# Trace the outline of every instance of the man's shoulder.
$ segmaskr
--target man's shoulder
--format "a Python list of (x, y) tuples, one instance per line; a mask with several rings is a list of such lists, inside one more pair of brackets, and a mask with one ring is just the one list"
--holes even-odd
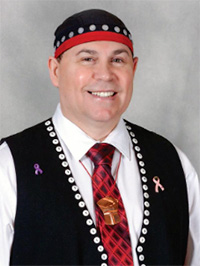
[(157, 170), (157, 166), (159, 165), (167, 169), (172, 172), (174, 171), (178, 174), (177, 175), (181, 173), (184, 175), (184, 174), (180, 158), (176, 148), (169, 140), (162, 136), (154, 132), (137, 125), (130, 123), (132, 122), (125, 121), (128, 130), (133, 142), (133, 145), (137, 145), (143, 157), (143, 158), (147, 163), (152, 162), (148, 164), (149, 169), (155, 167), (154, 171), (156, 172)]
[(34, 136), (34, 138), (41, 137), (43, 133), (46, 129), (47, 122), (49, 124), (53, 123), (50, 117), (49, 119), (47, 119), (23, 130), (19, 132), (6, 137), (1, 139), (0, 141), (0, 145), (1, 145), (5, 142), (9, 143), (14, 141), (15, 142), (22, 142), (26, 140), (31, 140)]
[(171, 141), (166, 138), (165, 137), (160, 135), (155, 132), (143, 127), (139, 125), (137, 125), (129, 121), (124, 119), (126, 126), (130, 134), (130, 136), (136, 137), (136, 138), (141, 140), (142, 142), (146, 144), (150, 144), (150, 142), (159, 146), (162, 142), (164, 146), (165, 145), (174, 146), (171, 142)]

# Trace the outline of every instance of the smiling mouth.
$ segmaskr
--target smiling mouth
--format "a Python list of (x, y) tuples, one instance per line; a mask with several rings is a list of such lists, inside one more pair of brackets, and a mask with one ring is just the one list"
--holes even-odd
[(110, 91), (104, 92), (94, 92), (88, 91), (89, 93), (95, 96), (107, 98), (105, 97), (112, 97), (117, 94), (115, 93), (117, 92), (108, 92)]

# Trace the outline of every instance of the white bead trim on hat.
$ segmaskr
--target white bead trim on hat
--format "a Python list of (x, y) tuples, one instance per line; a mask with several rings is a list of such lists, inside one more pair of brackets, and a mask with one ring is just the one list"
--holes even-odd
[[(114, 32), (122, 34), (127, 37), (132, 41), (132, 37), (131, 34), (128, 34), (128, 31), (125, 29), (118, 26), (114, 26), (113, 31)], [(77, 35), (83, 34), (84, 33), (88, 31), (83, 27), (79, 27), (77, 30), (77, 32), (73, 31), (69, 32), (68, 35), (68, 39), (69, 39)], [(57, 40), (55, 48), (56, 50), (64, 41), (68, 40), (66, 39), (66, 35), (65, 35), (60, 38), (62, 39)], [(91, 24), (89, 27), (89, 32), (92, 32), (96, 30), (97, 28), (98, 27), (94, 24)], [(108, 31), (110, 28), (107, 24), (103, 24), (103, 25), (99, 27), (104, 31)]]
[(59, 47), (60, 45), (60, 41), (57, 41), (56, 46)]
[(105, 32), (106, 31), (109, 29), (109, 26), (105, 24), (103, 26), (102, 24), (102, 28)]
[(114, 29), (115, 32), (119, 33), (120, 32), (120, 28), (117, 26), (115, 26)]
[(79, 27), (81, 28), (78, 28), (78, 33), (81, 34), (84, 32), (84, 28), (83, 27)]
[(123, 32), (126, 37), (127, 35), (128, 34), (126, 29), (124, 29)]
[(61, 42), (64, 42), (66, 38), (66, 36), (64, 36), (61, 38)]
[(96, 26), (93, 24), (89, 26), (90, 31), (95, 31), (96, 30)]
[(74, 32), (71, 31), (68, 35), (69, 38), (72, 38), (74, 36)]

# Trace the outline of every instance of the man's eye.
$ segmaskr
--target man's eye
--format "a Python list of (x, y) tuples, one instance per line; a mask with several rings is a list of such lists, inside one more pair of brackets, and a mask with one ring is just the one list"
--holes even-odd
[(123, 61), (123, 59), (119, 58), (115, 58), (111, 61), (118, 63), (122, 63)]
[(90, 57), (85, 57), (87, 58), (83, 58), (82, 60), (88, 62), (92, 62), (94, 59)]

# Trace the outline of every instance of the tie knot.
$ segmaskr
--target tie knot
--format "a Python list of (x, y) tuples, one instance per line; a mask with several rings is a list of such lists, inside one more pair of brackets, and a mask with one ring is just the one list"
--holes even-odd
[(114, 153), (115, 147), (109, 144), (103, 143), (96, 143), (95, 145), (90, 148), (90, 149), (86, 154), (93, 162), (96, 166), (102, 164), (106, 164), (110, 166), (111, 167), (113, 155)]

